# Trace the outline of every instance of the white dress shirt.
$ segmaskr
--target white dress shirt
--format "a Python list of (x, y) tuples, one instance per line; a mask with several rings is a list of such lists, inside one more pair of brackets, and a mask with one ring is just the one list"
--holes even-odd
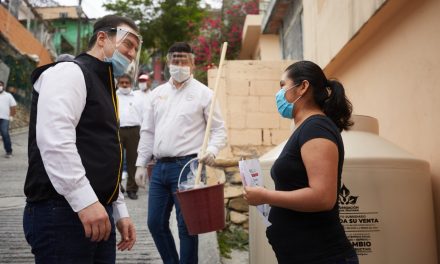
[(127, 94), (122, 93), (119, 89), (115, 92), (118, 98), (118, 107), (119, 111), (120, 127), (140, 126), (141, 124), (142, 113), (143, 111), (140, 98), (132, 91)]
[(9, 92), (3, 91), (4, 92), (0, 93), (0, 119), (10, 120), (10, 108), (16, 106), (17, 104), (14, 98)]
[(141, 120), (141, 124), (142, 124), (144, 113), (146, 113), (147, 109), (147, 105), (149, 101), (149, 97), (151, 96), (151, 89), (147, 89), (145, 92), (141, 90), (136, 90), (133, 92), (139, 101), (140, 104), (142, 109)]
[[(37, 143), (45, 169), (54, 188), (60, 195), (64, 196), (74, 211), (77, 212), (98, 201), (98, 199), (87, 178), (76, 145), (76, 131), (75, 129), (79, 122), (86, 103), (87, 91), (84, 76), (79, 66), (72, 62), (64, 62), (58, 64), (42, 73), (42, 74), (34, 85), (35, 90), (39, 93), (39, 97), (37, 109), (36, 138)], [(119, 191), (118, 199), (113, 204), (114, 211), (113, 215), (116, 222), (123, 217), (128, 217), (128, 211), (122, 193)]]
[(145, 92), (141, 90), (136, 90), (132, 92), (135, 94), (139, 99), (140, 97), (140, 100), (145, 102), (147, 100), (151, 93), (151, 89), (147, 89)]
[[(141, 135), (138, 150), (138, 155), (136, 166), (146, 166), (153, 154), (156, 158), (184, 156), (198, 153), (202, 147), (213, 91), (192, 77), (178, 89), (173, 84), (171, 80), (153, 90), (149, 99), (141, 128)], [(215, 105), (211, 125), (210, 136), (207, 150), (217, 156), (220, 149), (226, 145), (227, 136), (226, 131), (219, 107)]]

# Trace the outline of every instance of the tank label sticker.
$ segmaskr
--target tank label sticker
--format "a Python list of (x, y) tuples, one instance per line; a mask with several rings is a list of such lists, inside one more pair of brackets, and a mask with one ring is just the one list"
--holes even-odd
[(380, 221), (379, 212), (375, 211), (362, 211), (358, 203), (359, 196), (352, 195), (347, 187), (343, 183), (339, 194), (339, 198), (340, 220), (344, 227), (347, 237), (351, 242), (359, 256), (368, 255), (374, 252), (374, 241), (373, 237), (375, 233), (380, 232)]

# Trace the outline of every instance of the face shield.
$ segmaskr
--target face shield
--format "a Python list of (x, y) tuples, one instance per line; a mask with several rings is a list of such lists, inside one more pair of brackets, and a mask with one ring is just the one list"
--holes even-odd
[(121, 26), (123, 27), (114, 28), (109, 30), (108, 29), (109, 35), (114, 36), (115, 41), (114, 52), (110, 61), (112, 62), (115, 76), (121, 75), (125, 73), (131, 76), (132, 80), (136, 80), (137, 75), (139, 67), (139, 60), (142, 42), (142, 37), (130, 28)]
[(194, 65), (194, 54), (185, 52), (171, 52), (167, 54), (167, 60), (168, 66), (172, 65), (181, 66), (186, 66), (193, 67)]
[(185, 52), (171, 52), (167, 54), (167, 62), (169, 69), (170, 74), (173, 79), (179, 83), (181, 83), (189, 79), (191, 75), (192, 70), (194, 67), (194, 54)]

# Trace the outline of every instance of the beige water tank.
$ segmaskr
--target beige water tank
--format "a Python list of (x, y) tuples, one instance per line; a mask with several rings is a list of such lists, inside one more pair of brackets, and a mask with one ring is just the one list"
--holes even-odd
[[(351, 131), (342, 133), (345, 147), (345, 159), (342, 178), (342, 187), (339, 199), (340, 211), (340, 217), (349, 238), (359, 255), (360, 263), (365, 264), (437, 264), (437, 253), (430, 170), (427, 162), (417, 158), (388, 141), (378, 136), (378, 123), (375, 118), (364, 116), (354, 116), (355, 125)], [(273, 252), (265, 237), (265, 227), (253, 206), (250, 211), (250, 263), (254, 264), (259, 263), (263, 264), (277, 263)], [(273, 189), (274, 185), (270, 175), (270, 169), (272, 165), (284, 146), (284, 142), (260, 158), (264, 176), (264, 183), (266, 187)]]

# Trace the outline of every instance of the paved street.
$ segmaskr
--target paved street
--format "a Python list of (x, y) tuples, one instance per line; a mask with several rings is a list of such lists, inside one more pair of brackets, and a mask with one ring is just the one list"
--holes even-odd
[[(14, 155), (10, 160), (3, 157), (3, 148), (1, 142), (0, 171), (0, 247), (0, 263), (4, 264), (9, 263), (33, 263), (33, 256), (30, 251), (30, 248), (25, 240), (22, 229), (22, 211), (24, 206), (25, 200), (23, 192), (23, 186), (27, 165), (27, 140), (28, 134), (25, 132), (12, 135)], [(147, 192), (144, 190), (139, 192), (139, 199), (135, 201), (126, 198), (127, 204), (130, 214), (134, 221), (137, 232), (137, 241), (135, 247), (129, 252), (117, 252), (117, 263), (129, 264), (134, 263), (149, 263), (154, 264), (162, 262), (146, 225), (147, 203)], [(217, 243), (214, 232), (209, 234), (200, 236), (199, 263), (206, 263), (215, 264), (220, 262), (218, 254)], [(175, 220), (171, 219), (171, 226), (176, 226)], [(172, 229), (175, 235), (176, 230)]]
[(24, 203), (23, 185), (27, 163), (26, 152), (27, 154), (27, 133), (12, 137), (13, 143), (14, 157), (11, 159), (6, 159), (3, 157), (4, 151), (1, 144), (0, 169), (0, 220), (2, 224), (0, 226), (0, 263), (33, 263), (33, 258), (30, 252), (30, 248), (24, 238), (22, 228), (22, 210)]

